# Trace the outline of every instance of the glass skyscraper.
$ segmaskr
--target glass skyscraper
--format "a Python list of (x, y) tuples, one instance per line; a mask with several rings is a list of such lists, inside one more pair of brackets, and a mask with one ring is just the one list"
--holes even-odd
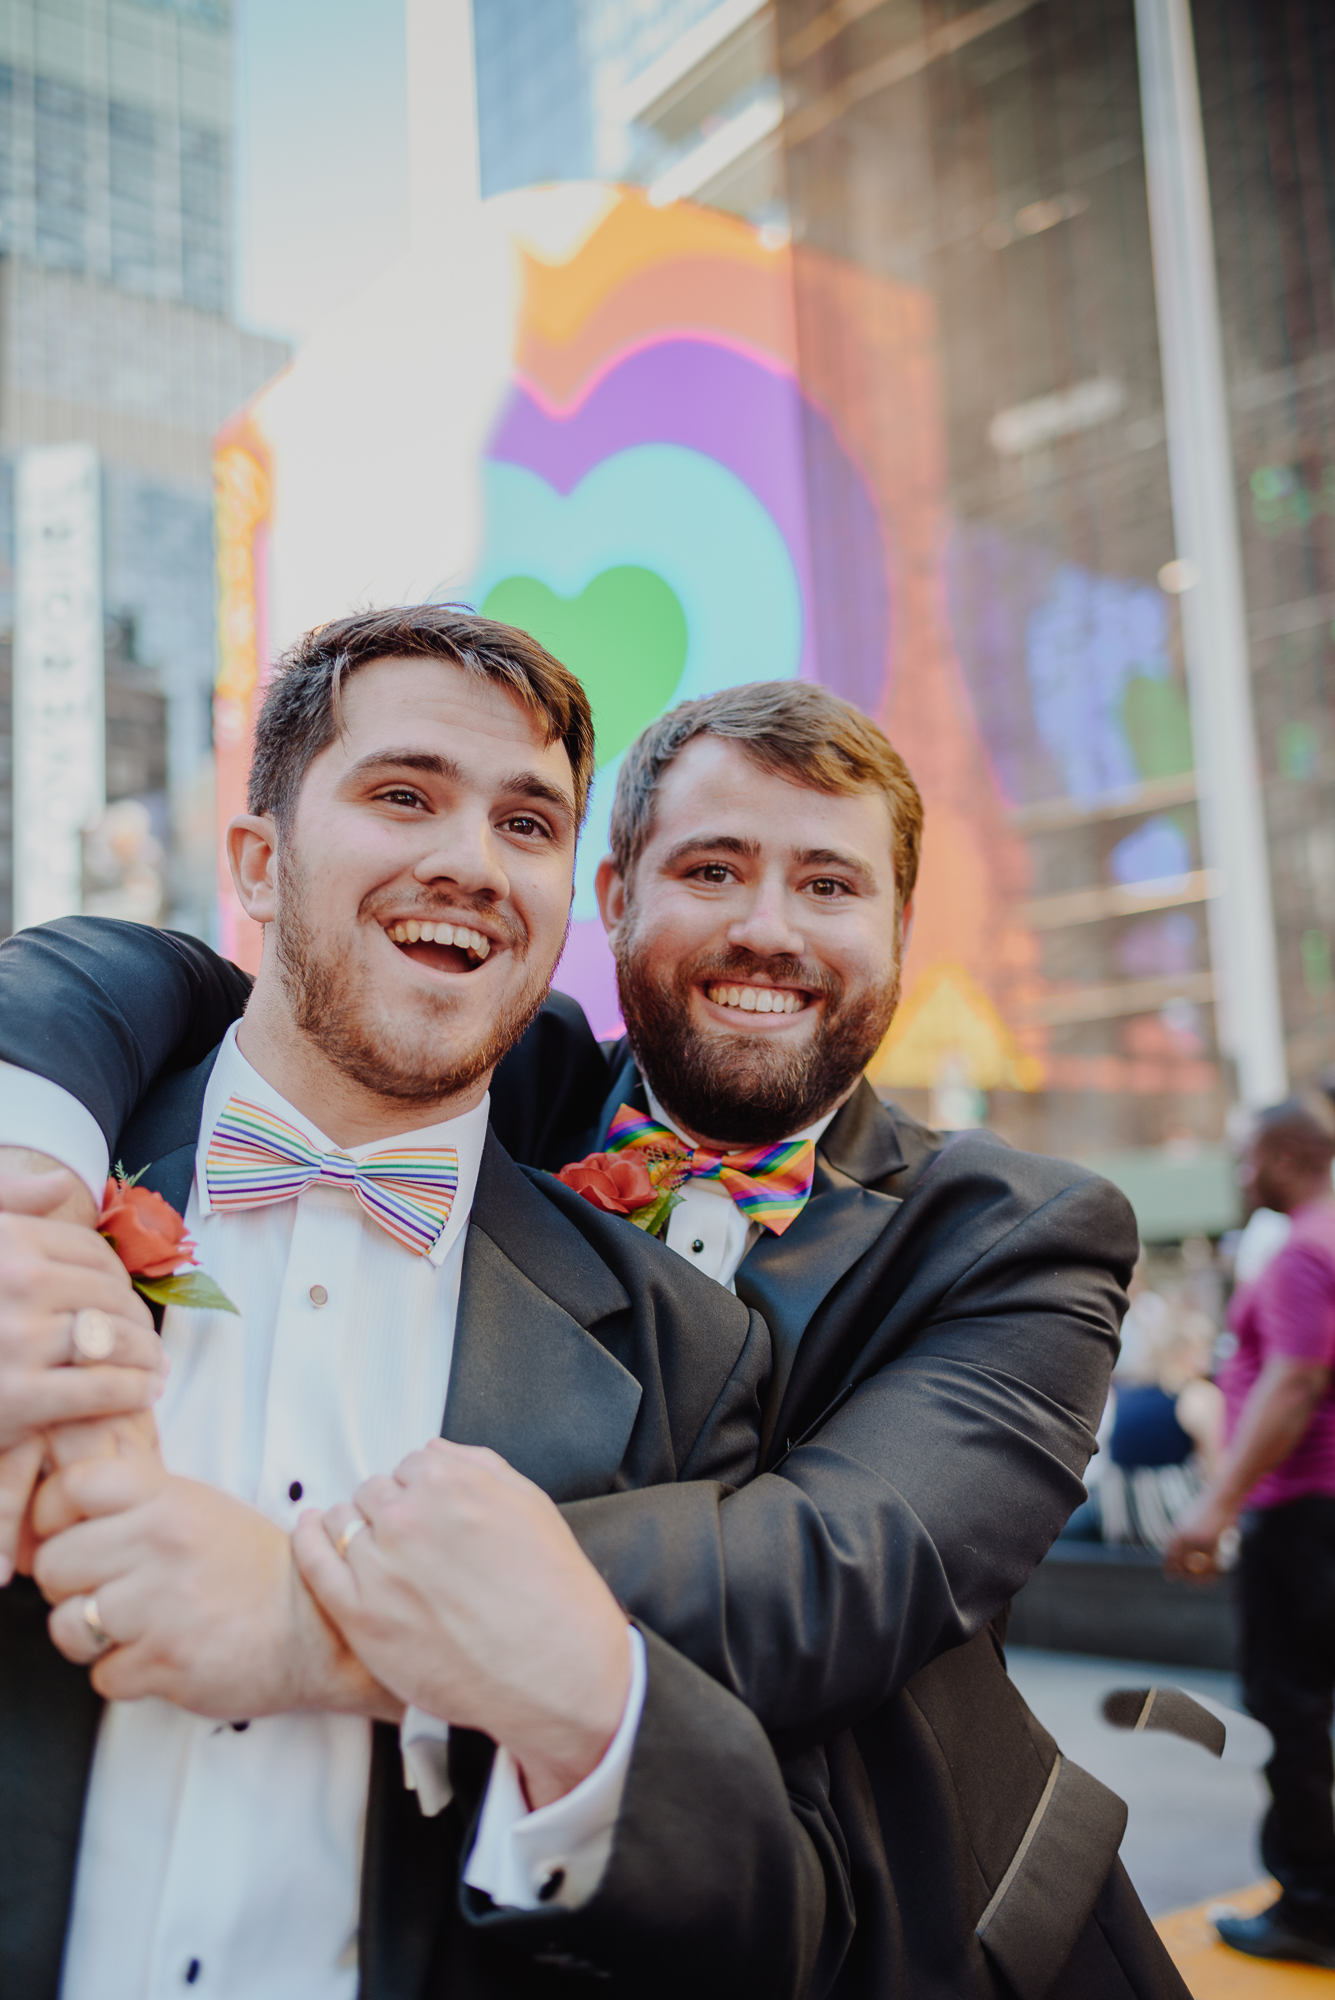
[(4, 0), (0, 8), (0, 674), (0, 758), (0, 924), (8, 928), (10, 897), (8, 666), (13, 617), (14, 465), (27, 447), (70, 442), (93, 444), (100, 457), (107, 693), (107, 798), (139, 800), (144, 827), (137, 900), (102, 882), (89, 885), (86, 906), (146, 913), (145, 866), (163, 874), (161, 913), (204, 932), (211, 922), (213, 867), (208, 775), (215, 647), (210, 442), (219, 424), (286, 362), (285, 346), (242, 332), (231, 320), (232, 47), (229, 0)]

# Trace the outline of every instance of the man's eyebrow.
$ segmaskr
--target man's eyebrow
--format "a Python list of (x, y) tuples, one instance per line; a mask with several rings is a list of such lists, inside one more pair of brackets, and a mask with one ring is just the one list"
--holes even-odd
[(455, 760), (415, 750), (391, 748), (370, 753), (350, 767), (345, 777), (352, 779), (370, 776), (381, 770), (390, 771), (407, 769), (458, 781), (463, 775), (463, 767)]
[(875, 886), (877, 878), (874, 869), (866, 862), (857, 856), (839, 850), (820, 848), (794, 850), (794, 859), (802, 866), (836, 868), (845, 873), (854, 875), (869, 887)]
[[(370, 753), (348, 768), (345, 781), (373, 779), (380, 773), (391, 775), (397, 771), (410, 770), (460, 783), (465, 775), (464, 768), (457, 760), (415, 750), (386, 749)], [(556, 807), (573, 822), (575, 815), (574, 801), (570, 793), (531, 771), (522, 771), (507, 775), (497, 788), (503, 794), (542, 801)]]
[(521, 771), (506, 778), (499, 787), (500, 791), (548, 803), (558, 808), (573, 822), (575, 815), (574, 798), (568, 791), (530, 771)]
[(744, 858), (755, 858), (762, 850), (758, 841), (736, 836), (703, 832), (679, 842), (665, 856), (662, 866), (670, 867), (692, 854), (706, 851), (729, 853)]
[[(704, 832), (677, 843), (664, 858), (663, 867), (670, 868), (693, 855), (712, 853), (726, 853), (749, 859), (757, 857), (761, 852), (761, 842), (737, 836)], [(823, 848), (792, 850), (792, 858), (798, 865), (833, 868), (854, 876), (867, 887), (874, 887), (877, 879), (874, 869), (858, 856), (839, 850)]]

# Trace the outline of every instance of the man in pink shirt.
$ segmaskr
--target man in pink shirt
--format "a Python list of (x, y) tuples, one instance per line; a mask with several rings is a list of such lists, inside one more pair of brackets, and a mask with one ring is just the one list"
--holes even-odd
[(1241, 1666), (1246, 1706), (1272, 1733), (1275, 1749), (1266, 1771), (1272, 1799), (1260, 1833), (1263, 1863), (1281, 1884), (1280, 1898), (1257, 1917), (1220, 1919), (1222, 1940), (1249, 1955), (1335, 1967), (1335, 1810), (1331, 1728), (1335, 1698), (1335, 1216), (1330, 1165), (1335, 1155), (1335, 1112), (1325, 1097), (1303, 1095), (1260, 1115), (1253, 1130), (1242, 1175), (1249, 1202), (1291, 1215), (1289, 1240), (1252, 1284), (1238, 1287), (1228, 1317), (1238, 1345), (1220, 1377), (1226, 1403), (1226, 1446), (1215, 1480), (1165, 1552), (1170, 1573), (1213, 1574), (1220, 1535), (1240, 1517)]

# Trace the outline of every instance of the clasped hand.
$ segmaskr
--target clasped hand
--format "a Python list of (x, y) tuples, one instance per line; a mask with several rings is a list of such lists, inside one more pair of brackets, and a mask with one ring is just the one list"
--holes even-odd
[[(30, 1493), (44, 1461), (63, 1463), (94, 1453), (128, 1449), (152, 1452), (157, 1447), (151, 1407), (165, 1385), (166, 1363), (149, 1312), (108, 1243), (74, 1217), (91, 1220), (91, 1197), (73, 1175), (61, 1170), (44, 1175), (0, 1174), (0, 1354), (0, 1587), (8, 1582), (17, 1560), (30, 1553), (23, 1530)], [(116, 1340), (105, 1363), (76, 1366), (71, 1337), (75, 1313), (94, 1306), (108, 1317)]]
[[(51, 1637), (70, 1660), (91, 1664), (94, 1687), (110, 1700), (160, 1696), (194, 1712), (227, 1720), (312, 1707), (394, 1719), (408, 1701), (455, 1725), (477, 1728), (513, 1751), (533, 1805), (561, 1796), (597, 1765), (621, 1719), (631, 1678), (625, 1617), (546, 1495), (493, 1452), (434, 1439), (389, 1476), (367, 1480), (350, 1505), (303, 1516), (294, 1541), (259, 1511), (206, 1484), (170, 1475), (162, 1464), (151, 1409), (165, 1382), (166, 1364), (148, 1312), (111, 1249), (89, 1228), (60, 1218), (73, 1177), (60, 1175), (0, 1178), (0, 1339), (0, 1586), (9, 1581), (22, 1522), (34, 1576), (52, 1606)], [(108, 1314), (116, 1344), (106, 1365), (71, 1366), (73, 1316), (91, 1305)], [(55, 1467), (23, 1520), (33, 1482), (43, 1465)], [(370, 1525), (339, 1545), (352, 1522)]]
[[(520, 1766), (530, 1803), (536, 1807), (563, 1795), (598, 1765), (619, 1725), (630, 1687), (630, 1655), (625, 1616), (548, 1496), (493, 1451), (435, 1439), (405, 1459), (392, 1477), (372, 1477), (357, 1490), (354, 1504), (303, 1514), (293, 1539), (297, 1563), (322, 1609), (376, 1678), (401, 1699), (455, 1725), (473, 1727), (507, 1746)], [(361, 1519), (370, 1526), (348, 1537)]]
[[(315, 1707), (396, 1719), (409, 1702), (453, 1724), (479, 1729), (512, 1750), (534, 1807), (562, 1796), (597, 1766), (618, 1726), (630, 1686), (630, 1659), (625, 1617), (548, 1497), (493, 1452), (436, 1440), (409, 1456), (392, 1476), (365, 1481), (353, 1504), (304, 1514), (293, 1539), (253, 1508), (206, 1484), (170, 1475), (156, 1458), (124, 1456), (81, 1460), (48, 1479), (35, 1499), (36, 1579), (53, 1607), (50, 1634), (67, 1658), (92, 1665), (93, 1684), (109, 1700), (160, 1696), (194, 1712), (227, 1720)], [(112, 1646), (107, 1651), (84, 1616), (90, 1597)], [(369, 1524), (346, 1540), (349, 1525)]]

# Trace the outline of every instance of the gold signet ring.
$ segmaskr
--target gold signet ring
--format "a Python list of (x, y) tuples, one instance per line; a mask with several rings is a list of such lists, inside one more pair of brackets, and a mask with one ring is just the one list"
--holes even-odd
[(354, 1538), (369, 1525), (365, 1517), (358, 1515), (336, 1539), (334, 1545), (337, 1553), (341, 1558), (346, 1558), (347, 1549)]
[(75, 1362), (85, 1365), (105, 1362), (115, 1349), (115, 1329), (109, 1317), (98, 1308), (84, 1308), (74, 1315), (72, 1327), (72, 1339)]
[(84, 1600), (82, 1610), (83, 1621), (99, 1648), (104, 1649), (116, 1643), (104, 1626), (99, 1615), (95, 1595), (87, 1595)]

